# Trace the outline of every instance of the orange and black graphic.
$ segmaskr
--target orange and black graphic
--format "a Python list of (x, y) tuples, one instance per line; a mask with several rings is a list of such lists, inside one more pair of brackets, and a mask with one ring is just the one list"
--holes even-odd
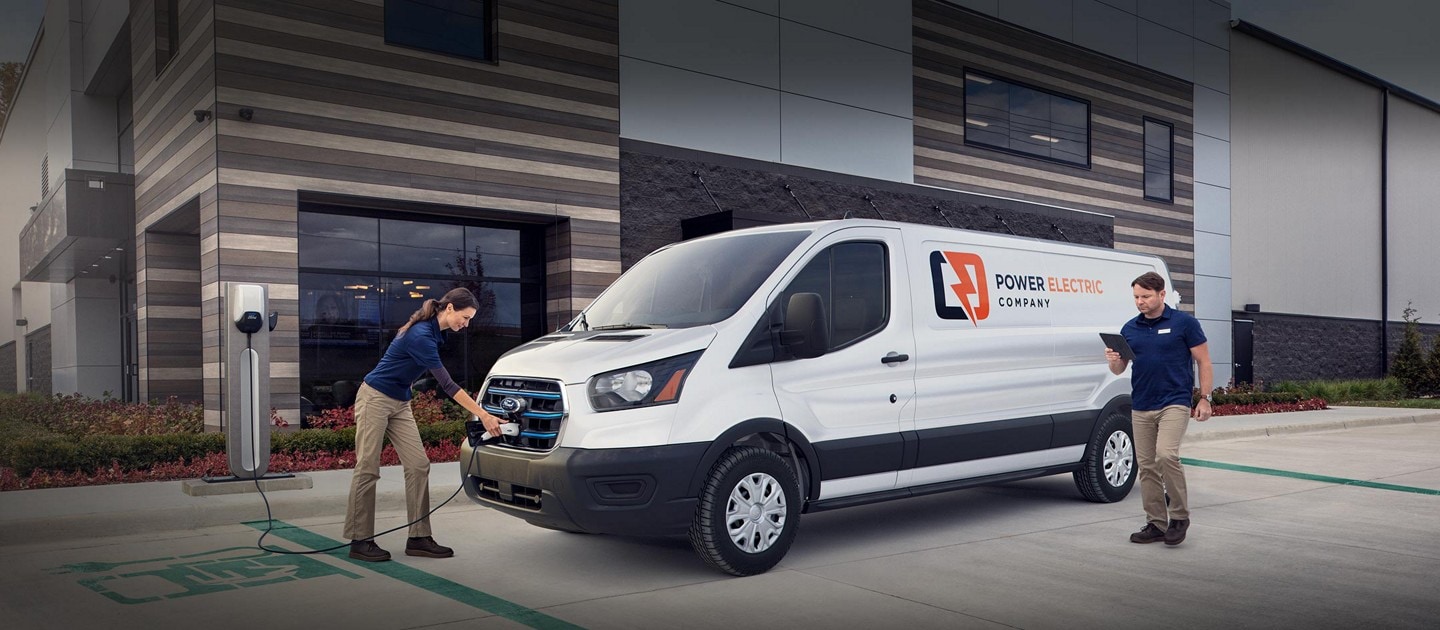
[[(987, 318), (990, 310), (989, 289), (983, 260), (978, 254), (946, 251), (934, 251), (929, 255), (935, 304), (937, 315), (943, 319), (969, 320), (978, 327), (978, 322)], [(947, 265), (952, 270), (957, 282), (948, 283), (944, 269)], [(958, 300), (959, 306), (953, 306), (951, 296)]]

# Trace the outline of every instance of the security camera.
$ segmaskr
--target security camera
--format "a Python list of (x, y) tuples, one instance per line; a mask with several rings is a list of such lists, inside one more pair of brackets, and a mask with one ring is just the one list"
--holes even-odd
[(248, 121), (252, 120), (254, 113), (253, 109), (247, 108), (241, 108), (238, 112), (239, 117), (243, 120)]
[(205, 110), (194, 110), (193, 114), (197, 123), (202, 123), (211, 118), (212, 114), (211, 110)]

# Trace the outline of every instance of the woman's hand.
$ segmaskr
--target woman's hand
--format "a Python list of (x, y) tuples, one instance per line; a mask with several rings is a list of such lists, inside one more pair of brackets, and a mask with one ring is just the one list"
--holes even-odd
[(457, 403), (477, 417), (490, 435), (496, 437), (501, 435), (500, 427), (502, 423), (500, 419), (484, 410), (464, 389), (458, 389), (452, 397)]
[(480, 421), (490, 435), (497, 437), (501, 435), (501, 431), (500, 426), (502, 422), (499, 418), (481, 409), (481, 414), (476, 414)]

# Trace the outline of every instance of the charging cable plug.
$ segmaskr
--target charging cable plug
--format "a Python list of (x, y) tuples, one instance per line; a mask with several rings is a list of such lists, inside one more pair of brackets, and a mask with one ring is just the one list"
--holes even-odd
[[(477, 416), (472, 415), (471, 419), (466, 424), (466, 431), (473, 447), (480, 442), (487, 441), (495, 437), (485, 429), (484, 425), (479, 420)], [(518, 436), (520, 432), (520, 424), (513, 422), (507, 421), (501, 423), (500, 428), (501, 435), (510, 436)]]

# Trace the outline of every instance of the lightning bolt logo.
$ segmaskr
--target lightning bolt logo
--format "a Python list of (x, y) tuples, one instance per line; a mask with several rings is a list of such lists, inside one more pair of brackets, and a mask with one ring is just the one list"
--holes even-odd
[(974, 325), (978, 327), (978, 321), (987, 318), (989, 311), (988, 288), (983, 260), (978, 254), (944, 251), (943, 255), (955, 273), (959, 282), (949, 285), (959, 299), (962, 307)]

